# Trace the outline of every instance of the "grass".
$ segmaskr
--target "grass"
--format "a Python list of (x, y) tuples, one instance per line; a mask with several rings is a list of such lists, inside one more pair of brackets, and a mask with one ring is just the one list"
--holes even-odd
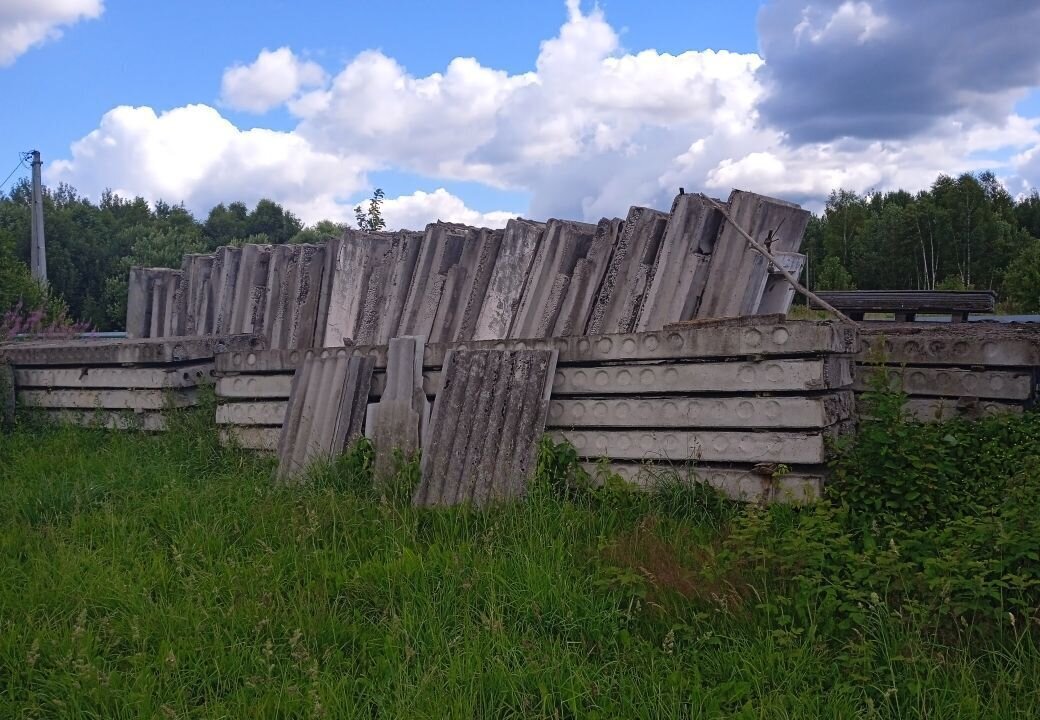
[(1040, 656), (1033, 619), (950, 631), (876, 593), (844, 610), (832, 598), (845, 592), (826, 570), (806, 592), (807, 566), (842, 533), (830, 504), (803, 509), (739, 507), (702, 490), (670, 485), (651, 495), (618, 488), (565, 493), (544, 477), (524, 501), (482, 513), (464, 509), (420, 510), (375, 496), (363, 480), (361, 453), (318, 471), (310, 487), (278, 488), (269, 483), (272, 462), (241, 451), (220, 449), (206, 424), (186, 413), (180, 427), (161, 436), (27, 425), (0, 439), (0, 713), (5, 718), (629, 718), (999, 718), (1040, 716)]

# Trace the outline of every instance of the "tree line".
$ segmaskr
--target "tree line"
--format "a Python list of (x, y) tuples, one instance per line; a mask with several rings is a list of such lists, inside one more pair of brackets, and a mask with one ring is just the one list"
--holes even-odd
[[(807, 283), (813, 289), (991, 289), (996, 291), (1004, 311), (1040, 312), (1040, 194), (1014, 199), (991, 173), (939, 176), (929, 189), (914, 193), (903, 191), (858, 193), (842, 189), (832, 192), (821, 214), (812, 216), (801, 250), (808, 255)], [(21, 301), (23, 307), (62, 313), (104, 331), (123, 328), (129, 267), (179, 267), (183, 254), (211, 252), (220, 246), (253, 243), (319, 243), (340, 235), (347, 225), (326, 220), (309, 226), (273, 200), (261, 200), (251, 209), (241, 202), (217, 205), (201, 220), (180, 205), (124, 198), (107, 191), (96, 204), (64, 184), (44, 192), (49, 288), (39, 288), (29, 274), (31, 191), (24, 180), (0, 198), (0, 314)], [(367, 230), (383, 229), (382, 190), (376, 190), (366, 207), (354, 208), (357, 227)]]

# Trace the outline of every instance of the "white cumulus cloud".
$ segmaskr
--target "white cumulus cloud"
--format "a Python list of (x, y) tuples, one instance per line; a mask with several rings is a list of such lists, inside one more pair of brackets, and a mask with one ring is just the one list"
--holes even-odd
[(263, 113), (293, 98), (302, 90), (322, 85), (326, 80), (326, 74), (322, 67), (315, 62), (302, 60), (288, 47), (282, 47), (273, 51), (264, 49), (251, 64), (231, 66), (224, 71), (222, 79), (221, 100), (231, 108), (258, 113)]
[(62, 27), (87, 19), (96, 19), (103, 11), (103, 0), (3, 0), (0, 4), (0, 67), (10, 65), (18, 57), (33, 46), (61, 37)]
[(348, 155), (320, 152), (297, 134), (263, 129), (240, 130), (208, 105), (189, 105), (158, 114), (152, 108), (120, 106), (104, 114), (99, 127), (72, 145), (71, 159), (54, 161), (47, 169), (47, 183), (66, 182), (95, 197), (107, 186), (123, 196), (140, 195), (150, 201), (182, 202), (196, 213), (203, 213), (217, 203), (240, 200), (251, 204), (264, 197), (279, 201), (310, 223), (323, 218), (344, 219), (348, 214), (343, 202), (365, 187), (362, 165)]
[(480, 212), (467, 207), (462, 199), (450, 193), (445, 188), (439, 188), (432, 192), (417, 191), (412, 194), (386, 200), (382, 207), (382, 214), (387, 223), (388, 229), (421, 228), (434, 221), (456, 222), (478, 227), (501, 228), (517, 214), (504, 211)]

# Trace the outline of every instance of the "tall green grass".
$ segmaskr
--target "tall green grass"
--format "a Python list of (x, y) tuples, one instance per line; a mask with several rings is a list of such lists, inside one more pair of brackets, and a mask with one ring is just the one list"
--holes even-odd
[[(371, 489), (364, 447), (316, 473), (307, 487), (280, 488), (270, 483), (271, 460), (217, 446), (211, 429), (189, 413), (174, 431), (160, 436), (24, 425), (0, 442), (0, 718), (629, 718), (919, 718), (1040, 717), (1040, 663), (1035, 616), (990, 602), (974, 616), (928, 599), (943, 592), (920, 585), (923, 560), (902, 547), (903, 530), (866, 529), (841, 496), (808, 508), (737, 506), (699, 488), (668, 484), (655, 493), (637, 493), (613, 483), (600, 490), (567, 483), (559, 449), (544, 446), (540, 476), (526, 500), (488, 511), (412, 509), (405, 488)], [(950, 554), (962, 545), (937, 522), (929, 552)]]

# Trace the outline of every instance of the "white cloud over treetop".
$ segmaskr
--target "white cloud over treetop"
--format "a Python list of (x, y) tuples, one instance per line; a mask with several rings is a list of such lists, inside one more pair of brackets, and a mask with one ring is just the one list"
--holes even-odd
[(104, 9), (102, 0), (4, 0), (0, 5), (0, 67), (12, 64), (18, 57), (34, 46), (61, 36), (63, 27), (87, 19), (94, 19), (100, 16)]
[(300, 91), (322, 85), (327, 78), (323, 68), (315, 62), (301, 60), (286, 46), (272, 51), (264, 49), (251, 64), (231, 66), (223, 72), (220, 100), (232, 108), (257, 113), (263, 113), (294, 98)]
[[(331, 77), (303, 62), (288, 48), (262, 52), (253, 64), (225, 72), (225, 103), (260, 111), (282, 102), (299, 121), (292, 131), (240, 130), (210, 107), (196, 105), (157, 114), (148, 108), (118, 108), (105, 115), (100, 128), (74, 145), (71, 159), (54, 165), (50, 174), (92, 194), (108, 186), (186, 204), (201, 213), (217, 202), (271, 196), (307, 220), (352, 218), (352, 207), (367, 194), (369, 173), (390, 168), (430, 178), (430, 187), (385, 202), (391, 227), (420, 226), (437, 218), (500, 227), (512, 212), (479, 213), (439, 186), (441, 180), (464, 180), (528, 192), (532, 201), (523, 213), (532, 218), (564, 217), (589, 220), (624, 214), (631, 203), (666, 208), (679, 187), (722, 194), (737, 186), (816, 205), (836, 186), (857, 190), (926, 187), (939, 172), (991, 169), (1019, 184), (1040, 179), (1038, 120), (1012, 113), (1013, 87), (974, 102), (937, 106), (920, 129), (890, 136), (799, 138), (766, 110), (784, 76), (771, 69), (770, 47), (777, 51), (782, 72), (789, 70), (799, 21), (807, 54), (819, 62), (827, 48), (843, 44), (843, 54), (870, 53), (901, 38), (913, 17), (885, 2), (813, 2), (808, 16), (804, 4), (774, 0), (761, 15), (785, 21), (767, 31), (766, 56), (709, 50), (672, 54), (649, 50), (625, 52), (600, 8), (585, 13), (571, 0), (558, 35), (539, 44), (531, 72), (515, 73), (488, 67), (475, 58), (454, 58), (442, 72), (416, 77), (393, 58), (375, 50), (360, 53)], [(779, 49), (773, 35), (786, 32)]]

